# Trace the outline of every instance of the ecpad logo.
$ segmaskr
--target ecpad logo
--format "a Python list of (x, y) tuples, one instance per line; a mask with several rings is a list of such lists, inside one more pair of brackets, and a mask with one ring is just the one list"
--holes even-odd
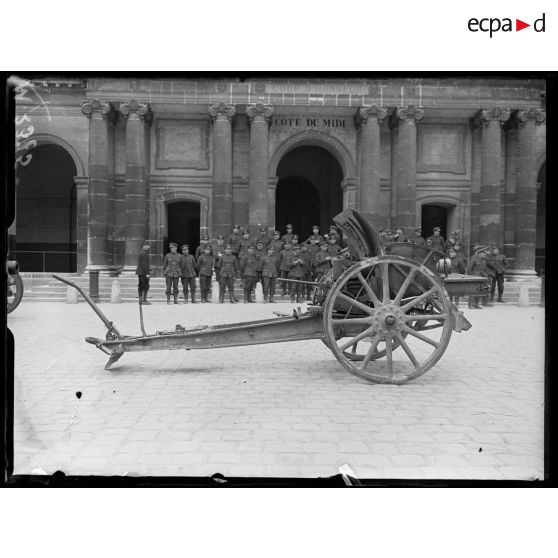
[[(497, 32), (514, 32), (512, 18), (480, 18), (482, 19), (472, 18), (468, 20), (468, 29), (472, 32), (489, 32), (489, 37), (492, 38), (492, 35)], [(545, 32), (545, 13), (543, 13), (541, 17), (535, 20), (533, 24), (533, 28), (535, 32)], [(515, 32), (520, 31), (532, 25), (516, 18), (515, 21)]]

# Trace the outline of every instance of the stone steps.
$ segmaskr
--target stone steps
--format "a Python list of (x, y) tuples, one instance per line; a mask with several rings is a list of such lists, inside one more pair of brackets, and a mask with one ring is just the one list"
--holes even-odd
[[(35, 277), (29, 278), (22, 274), (24, 280), (25, 300), (50, 301), (65, 301), (67, 289), (66, 285), (52, 278), (51, 274), (45, 274), (45, 277)], [(504, 287), (504, 294), (503, 298), (506, 303), (517, 304), (519, 296), (520, 286), (525, 285), (529, 287), (529, 301), (531, 305), (539, 305), (541, 297), (541, 284), (537, 282), (523, 283), (506, 281)], [(124, 302), (137, 302), (137, 276), (119, 276), (121, 297)], [(166, 286), (164, 278), (156, 277), (150, 279), (150, 288), (148, 299), (155, 302), (166, 302)], [(110, 302), (113, 278), (102, 276), (99, 280), (99, 295), (102, 302)], [(85, 292), (89, 292), (89, 279), (88, 275), (80, 276), (69, 274), (62, 275), (67, 277), (78, 284)], [(239, 279), (235, 283), (235, 295), (242, 300), (243, 294)], [(196, 299), (200, 300), (199, 280), (197, 280)], [(179, 285), (180, 294), (178, 297), (182, 298), (182, 285)], [(276, 292), (280, 293), (281, 289), (278, 282)]]

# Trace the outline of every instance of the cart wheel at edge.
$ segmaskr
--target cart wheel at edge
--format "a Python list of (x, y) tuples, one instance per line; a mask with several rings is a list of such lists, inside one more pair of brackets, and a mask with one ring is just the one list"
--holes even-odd
[(8, 275), (8, 281), (7, 312), (8, 314), (12, 312), (18, 306), (22, 299), (24, 290), (22, 278), (18, 273), (13, 275)]
[[(425, 373), (440, 359), (448, 345), (452, 333), (450, 302), (444, 288), (434, 273), (425, 267), (409, 259), (396, 256), (379, 256), (361, 261), (344, 272), (330, 290), (324, 304), (324, 342), (332, 351), (340, 363), (353, 374), (374, 383), (403, 384)], [(353, 347), (358, 343), (366, 344), (367, 348), (362, 359), (354, 357)], [(434, 312), (428, 315), (422, 311), (425, 302), (436, 299)], [(394, 352), (400, 345), (401, 349), (394, 359)]]

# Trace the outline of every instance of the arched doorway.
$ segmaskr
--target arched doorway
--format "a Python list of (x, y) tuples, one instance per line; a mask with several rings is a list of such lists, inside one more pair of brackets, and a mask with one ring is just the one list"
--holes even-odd
[(303, 145), (293, 149), (283, 156), (277, 167), (277, 175), (279, 179), (276, 191), (276, 207), (275, 221), (277, 230), (284, 231), (287, 223), (293, 223), (295, 232), (300, 235), (302, 241), (312, 233), (312, 225), (318, 224), (322, 232), (326, 231), (328, 226), (332, 223), (332, 218), (343, 210), (343, 202), (341, 184), (343, 173), (340, 165), (336, 158), (327, 150), (319, 146)]
[[(456, 205), (439, 202), (437, 203), (422, 204), (421, 209), (421, 221), (422, 235), (426, 238), (433, 234), (433, 228), (437, 226), (441, 227), (441, 235), (447, 239), (451, 233), (459, 228), (459, 217)], [(409, 235), (413, 232), (411, 231), (404, 231)]]
[(190, 248), (190, 253), (193, 255), (200, 242), (200, 203), (196, 201), (176, 201), (167, 203), (167, 234), (163, 241), (163, 249), (164, 253), (168, 252), (168, 242), (176, 242), (179, 246), (183, 244), (188, 244)]
[(48, 143), (37, 146), (33, 151), (31, 161), (26, 167), (18, 167), (17, 174), (18, 181), (16, 196), (16, 232), (15, 249), (12, 256), (19, 261), (21, 269), (27, 272), (76, 272), (76, 189), (74, 179), (76, 175), (76, 166), (70, 154), (61, 146)]
[(544, 274), (545, 268), (545, 247), (546, 225), (546, 161), (540, 168), (537, 178), (537, 209), (536, 232), (536, 254), (535, 269), (538, 275)]

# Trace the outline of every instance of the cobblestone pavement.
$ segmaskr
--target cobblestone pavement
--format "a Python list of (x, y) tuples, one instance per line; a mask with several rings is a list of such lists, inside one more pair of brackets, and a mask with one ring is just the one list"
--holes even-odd
[[(109, 372), (104, 370), (106, 356), (83, 340), (87, 336), (104, 337), (104, 326), (84, 302), (77, 304), (24, 302), (7, 319), (15, 338), (14, 473), (27, 474), (42, 468), (48, 475), (59, 469), (69, 474), (208, 475), (219, 472), (227, 476), (283, 476), (312, 477), (336, 475), (340, 465), (348, 463), (360, 478), (434, 478), (525, 479), (543, 478), (544, 308), (499, 305), (491, 309), (465, 311), (474, 328), (462, 334), (454, 333), (443, 359), (425, 375), (404, 386), (374, 385), (349, 374), (319, 340), (211, 350), (126, 353)], [(272, 309), (290, 311), (292, 305), (285, 303), (272, 306), (262, 304), (152, 305), (144, 309), (147, 332), (173, 328), (175, 324), (223, 323), (270, 317)], [(102, 304), (102, 308), (124, 334), (139, 334), (138, 310), (136, 304)]]

